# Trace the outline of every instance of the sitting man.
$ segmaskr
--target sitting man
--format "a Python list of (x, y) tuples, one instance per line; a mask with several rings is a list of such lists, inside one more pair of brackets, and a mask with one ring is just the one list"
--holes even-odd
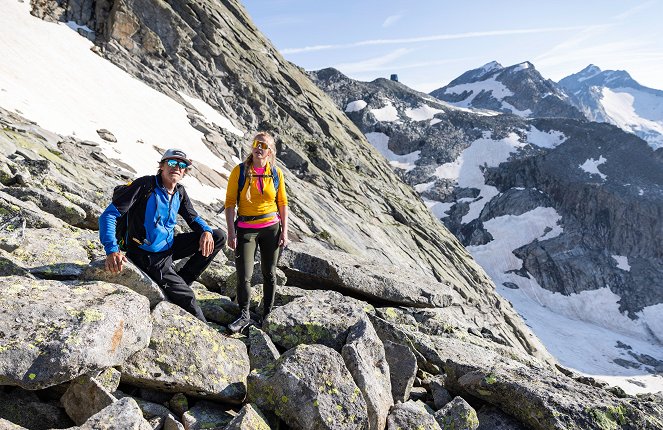
[[(202, 321), (206, 320), (190, 286), (206, 268), (225, 243), (226, 237), (220, 229), (211, 229), (197, 214), (183, 186), (179, 184), (192, 164), (183, 151), (169, 148), (162, 156), (157, 174), (139, 178), (125, 186), (117, 187), (112, 202), (101, 215), (99, 221), (99, 235), (107, 255), (105, 265), (108, 271), (119, 274), (127, 257), (138, 267), (145, 272), (162, 288), (169, 299)], [(127, 212), (126, 223), (126, 234), (124, 238), (126, 257), (121, 251), (116, 238), (116, 226), (118, 219)], [(193, 232), (174, 234), (178, 214), (182, 216)], [(175, 271), (172, 262), (190, 256), (189, 260), (179, 271)]]

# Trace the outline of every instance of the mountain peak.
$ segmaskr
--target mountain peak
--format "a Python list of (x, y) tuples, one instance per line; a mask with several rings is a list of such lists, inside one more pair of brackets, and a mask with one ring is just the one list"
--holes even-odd
[(495, 61), (491, 61), (491, 62), (485, 64), (476, 70), (479, 71), (483, 71), (484, 73), (488, 73), (493, 71), (496, 70), (500, 70), (504, 68), (499, 62)]

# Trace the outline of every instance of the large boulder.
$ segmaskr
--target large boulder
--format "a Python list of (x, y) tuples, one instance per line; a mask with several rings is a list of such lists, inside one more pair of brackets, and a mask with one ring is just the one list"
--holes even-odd
[(82, 226), (83, 222), (86, 218), (86, 213), (83, 209), (66, 198), (56, 193), (32, 187), (5, 187), (3, 191), (23, 201), (29, 201), (34, 203), (42, 210), (53, 215), (71, 225), (78, 226)]
[(331, 430), (352, 429), (365, 429), (368, 425), (368, 414), (366, 404), (359, 388), (354, 382), (339, 353), (328, 347), (321, 345), (300, 345), (284, 353), (278, 361), (271, 366), (253, 371), (249, 376), (249, 401), (256, 404), (262, 410), (271, 411), (280, 417), (291, 427), (298, 429), (327, 429)]
[(239, 340), (226, 337), (174, 304), (162, 302), (152, 311), (153, 331), (149, 347), (133, 355), (121, 368), (123, 381), (137, 386), (153, 388), (168, 392), (180, 392), (235, 403), (242, 402), (246, 393), (246, 379), (250, 369), (246, 346)]
[(461, 397), (455, 397), (454, 399), (439, 410), (435, 412), (434, 417), (442, 429), (451, 428), (461, 430), (475, 430), (479, 427), (479, 422), (476, 411)]
[(79, 426), (86, 422), (89, 418), (115, 402), (117, 398), (99, 382), (94, 378), (87, 375), (82, 375), (70, 383), (66, 392), (61, 398), (61, 402), (70, 418)]
[(69, 430), (153, 430), (152, 426), (144, 419), (142, 413), (135, 400), (127, 397), (117, 401), (102, 410), (88, 419), (85, 423), (78, 427)]
[(228, 424), (224, 430), (271, 430), (267, 419), (256, 406), (249, 403), (244, 406), (233, 420)]
[(147, 299), (122, 286), (98, 282), (65, 284), (58, 281), (37, 280), (14, 276), (0, 278), (0, 333), (0, 384), (17, 385), (29, 389), (39, 389), (69, 381), (85, 373), (122, 364), (131, 355), (147, 346), (152, 330)]
[(3, 191), (4, 187), (0, 189), (0, 221), (5, 222), (12, 218), (20, 218), (25, 220), (25, 227), (34, 228), (64, 227), (66, 223), (49, 213), (42, 211), (37, 205), (32, 202), (25, 202), (10, 195)]
[(390, 408), (394, 404), (391, 391), (390, 372), (383, 344), (366, 316), (351, 328), (346, 343), (343, 347), (341, 352), (346, 365), (362, 393), (367, 405), (369, 420), (368, 430), (380, 430), (384, 429)]
[(166, 300), (164, 293), (154, 281), (141, 270), (136, 267), (130, 260), (123, 264), (123, 270), (119, 273), (114, 273), (110, 272), (105, 269), (105, 260), (96, 260), (91, 263), (85, 268), (81, 274), (80, 279), (87, 280), (95, 280), (124, 285), (137, 293), (147, 297), (152, 308), (162, 301)]
[[(62, 408), (58, 405), (57, 401), (43, 401), (34, 391), (29, 391), (14, 387), (12, 388), (0, 390), (0, 417), (9, 420), (13, 423), (33, 430), (45, 430), (55, 428), (63, 428), (73, 426), (72, 422)], [(3, 426), (2, 420), (0, 420), (0, 429), (4, 430), (15, 427)]]
[(391, 303), (397, 305), (419, 307), (440, 307), (449, 306), (457, 296), (451, 284), (443, 283), (414, 271), (391, 265), (380, 264), (358, 256), (330, 250), (307, 243), (294, 243), (283, 251), (279, 264), (288, 278), (289, 284), (305, 288), (332, 289), (351, 295), (363, 296), (368, 300)]
[(275, 344), (279, 345), (286, 349), (302, 344), (322, 344), (339, 351), (345, 343), (349, 329), (365, 316), (365, 310), (373, 309), (368, 304), (344, 296), (339, 293), (331, 291), (321, 291), (298, 298), (283, 306), (277, 307), (270, 313), (263, 323), (263, 327)]
[(200, 401), (195, 406), (184, 413), (182, 419), (184, 427), (188, 430), (225, 429), (228, 424), (233, 420), (234, 416), (231, 411), (229, 411), (217, 404), (205, 401)]
[(388, 417), (386, 429), (389, 430), (415, 429), (436, 430), (442, 430), (433, 415), (433, 411), (425, 404), (419, 401), (406, 401), (408, 402), (396, 404), (392, 409)]

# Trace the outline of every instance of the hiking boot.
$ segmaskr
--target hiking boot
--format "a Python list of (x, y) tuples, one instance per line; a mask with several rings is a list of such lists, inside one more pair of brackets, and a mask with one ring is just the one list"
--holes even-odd
[(228, 325), (228, 329), (233, 333), (238, 333), (245, 329), (249, 325), (251, 321), (250, 315), (248, 310), (242, 310), (239, 318), (230, 324)]

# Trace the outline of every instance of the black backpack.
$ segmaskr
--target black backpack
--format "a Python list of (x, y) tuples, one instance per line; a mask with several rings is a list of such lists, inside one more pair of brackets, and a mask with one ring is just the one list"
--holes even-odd
[[(116, 219), (116, 229), (115, 234), (116, 240), (119, 246), (119, 249), (126, 252), (129, 248), (129, 228), (130, 214), (133, 215), (135, 213), (134, 208), (143, 208), (144, 211), (145, 204), (155, 189), (153, 181), (149, 181), (138, 198), (126, 212)], [(131, 181), (127, 184), (119, 185), (114, 188), (112, 200), (114, 202), (119, 194), (131, 184)]]

